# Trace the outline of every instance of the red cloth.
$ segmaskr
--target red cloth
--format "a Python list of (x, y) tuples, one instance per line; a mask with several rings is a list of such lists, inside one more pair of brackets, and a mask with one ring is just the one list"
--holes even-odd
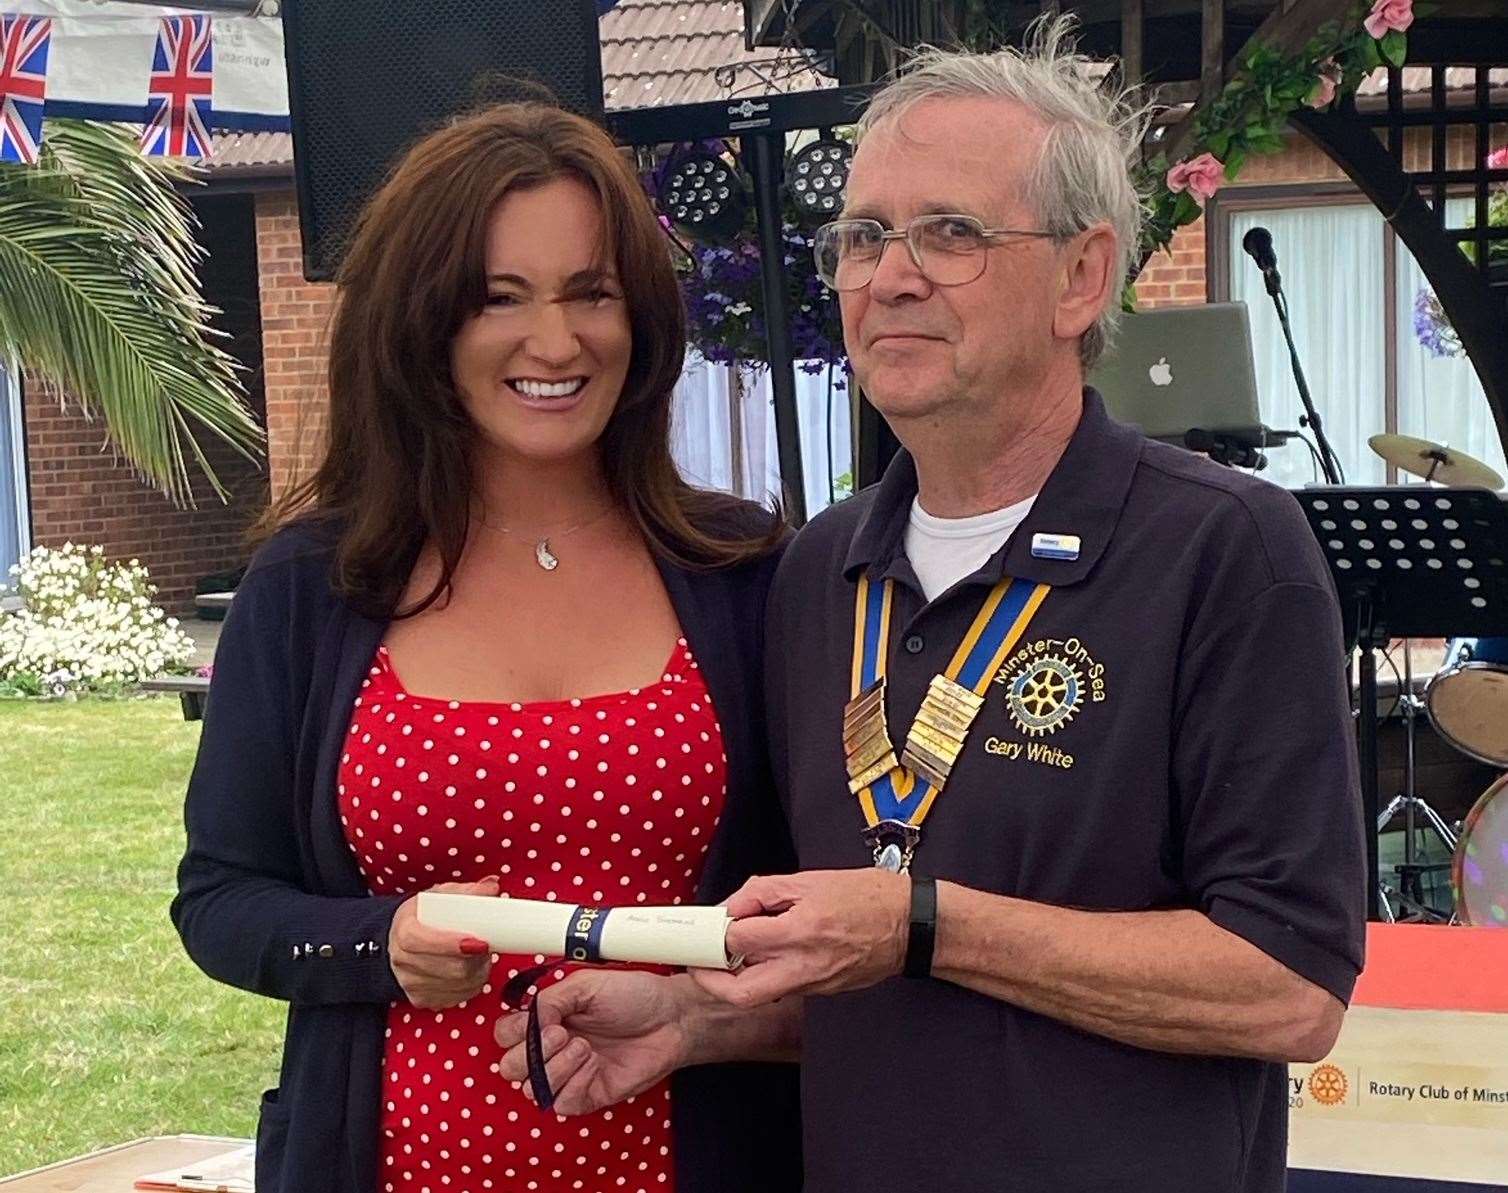
[[(344, 834), (373, 893), (412, 894), (435, 885), (500, 875), (502, 895), (606, 906), (690, 901), (726, 794), (726, 759), (715, 711), (691, 651), (681, 639), (656, 686), (608, 695), (530, 704), (461, 702), (408, 693), (381, 647), (358, 698), (338, 774), (338, 798)], [(492, 1036), (507, 978), (544, 958), (495, 955), (488, 985), (471, 1002), (435, 1012), (396, 1002), (389, 1010), (383, 1075), (381, 1193), (435, 1193), (486, 1190), (660, 1191), (673, 1188), (668, 1082), (597, 1115), (568, 1118), (539, 1111), (495, 1071), (501, 1053)], [(571, 967), (561, 965), (541, 985), (563, 977)]]

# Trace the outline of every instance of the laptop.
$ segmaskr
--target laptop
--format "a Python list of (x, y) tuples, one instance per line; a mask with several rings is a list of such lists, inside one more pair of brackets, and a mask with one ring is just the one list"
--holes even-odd
[(1247, 304), (1234, 302), (1149, 310), (1123, 317), (1115, 344), (1090, 373), (1088, 380), (1102, 395), (1112, 417), (1135, 426), (1149, 437), (1187, 447), (1190, 430), (1229, 434), (1261, 444), (1267, 440), (1260, 414)]

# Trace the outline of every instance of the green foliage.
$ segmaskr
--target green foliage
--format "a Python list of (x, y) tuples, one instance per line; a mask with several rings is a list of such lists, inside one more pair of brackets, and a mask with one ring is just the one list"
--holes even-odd
[(37, 165), (0, 164), (0, 354), (14, 357), (75, 397), (88, 415), (101, 417), (111, 443), (152, 483), (180, 502), (191, 501), (190, 461), (222, 492), (200, 444), (203, 436), (222, 439), (248, 458), (258, 453), (262, 434), (244, 401), (234, 360), (214, 345), (195, 271), (203, 252), (194, 239), (194, 215), (174, 185), (187, 177), (180, 167), (141, 156), (135, 138), (114, 126), (50, 119)]
[[(1380, 41), (1373, 39), (1361, 23), (1369, 7), (1355, 3), (1343, 21), (1324, 23), (1299, 53), (1285, 56), (1273, 46), (1261, 43), (1246, 48), (1239, 69), (1218, 96), (1195, 117), (1186, 157), (1209, 153), (1222, 162), (1227, 182), (1235, 179), (1251, 155), (1279, 153), (1284, 148), (1283, 132), (1292, 114), (1318, 92), (1326, 66), (1331, 63), (1339, 75), (1334, 102), (1353, 93), (1364, 77), (1385, 62), (1401, 66), (1407, 51), (1403, 33), (1390, 32)], [(1142, 246), (1144, 256), (1167, 247), (1177, 229), (1199, 218), (1201, 207), (1186, 191), (1175, 195), (1167, 187), (1168, 160), (1163, 153), (1145, 162), (1138, 181), (1147, 199), (1147, 218)], [(1416, 18), (1432, 6), (1415, 5)]]
[(183, 950), (166, 913), (183, 844), (182, 801), (199, 735), (198, 723), (184, 723), (176, 699), (89, 700), (43, 704), (0, 701), (0, 750), (5, 773), (15, 779), (0, 872), (12, 913), (0, 947), (0, 1177), (141, 1136), (182, 1132), (247, 1136), (254, 1131), (259, 1092), (276, 1081), (285, 1006), (217, 984), (198, 970)]

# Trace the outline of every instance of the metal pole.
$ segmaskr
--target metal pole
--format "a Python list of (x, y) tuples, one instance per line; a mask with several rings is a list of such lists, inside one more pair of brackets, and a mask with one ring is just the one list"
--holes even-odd
[(1381, 826), (1377, 823), (1379, 808), (1378, 771), (1379, 755), (1378, 744), (1376, 663), (1370, 612), (1364, 610), (1361, 619), (1359, 693), (1359, 743), (1362, 799), (1365, 829), (1366, 863), (1367, 919), (1372, 920), (1382, 918), (1385, 901), (1381, 898), (1378, 839)]
[(761, 500), (763, 495), (748, 475), (742, 418), (743, 392), (741, 372), (741, 362), (735, 359), (727, 364), (728, 403), (727, 410), (729, 421), (732, 490), (740, 496)]
[(784, 246), (779, 198), (781, 156), (784, 145), (784, 133), (745, 134), (741, 139), (743, 153), (753, 182), (760, 249), (763, 298), (779, 457), (788, 518), (799, 528), (806, 520), (806, 506), (792, 353), (785, 291)]

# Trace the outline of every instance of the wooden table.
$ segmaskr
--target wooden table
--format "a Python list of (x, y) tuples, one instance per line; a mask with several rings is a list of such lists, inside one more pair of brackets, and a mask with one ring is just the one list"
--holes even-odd
[(190, 675), (186, 676), (169, 676), (143, 681), (138, 684), (138, 689), (145, 692), (174, 693), (179, 694), (184, 720), (197, 721), (202, 719), (211, 683), (209, 677)]
[(251, 1141), (242, 1139), (183, 1134), (136, 1140), (10, 1177), (0, 1178), (0, 1188), (6, 1193), (127, 1193), (132, 1190), (136, 1179), (145, 1174), (182, 1166), (219, 1154)]

